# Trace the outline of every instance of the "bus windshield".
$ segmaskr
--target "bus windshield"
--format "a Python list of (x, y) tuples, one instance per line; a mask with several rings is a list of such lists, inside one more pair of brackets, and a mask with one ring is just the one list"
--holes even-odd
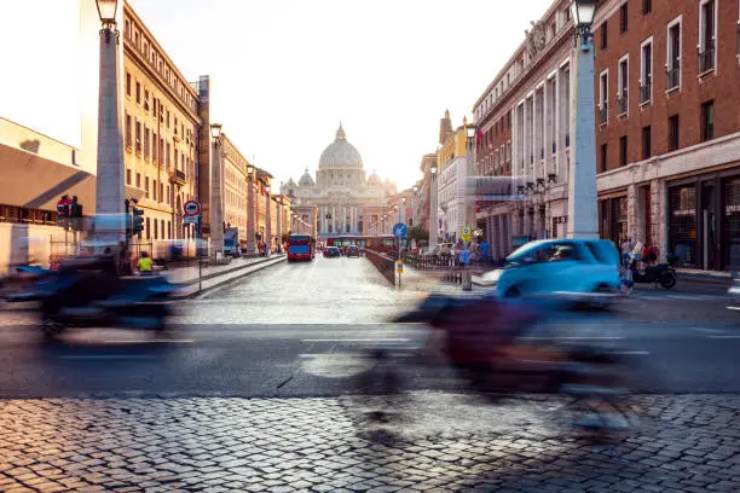
[(288, 241), (290, 245), (303, 245), (311, 243), (311, 237), (306, 235), (294, 235), (289, 237)]

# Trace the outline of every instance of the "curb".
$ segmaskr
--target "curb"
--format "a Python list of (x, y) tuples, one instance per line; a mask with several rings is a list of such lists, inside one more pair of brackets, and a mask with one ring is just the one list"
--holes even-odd
[[(227, 276), (236, 272), (249, 269), (255, 267), (254, 269), (232, 277), (227, 278), (220, 282), (216, 282), (215, 284), (194, 292), (172, 297), (173, 300), (180, 300), (193, 299), (204, 295), (214, 290), (222, 288), (243, 278), (272, 266), (273, 265), (285, 261), (287, 256), (282, 255), (277, 257), (266, 259), (246, 265), (237, 267), (229, 270), (204, 276), (201, 280), (210, 280), (215, 279), (221, 276)], [(181, 284), (184, 286), (192, 286), (198, 284), (198, 279)]]

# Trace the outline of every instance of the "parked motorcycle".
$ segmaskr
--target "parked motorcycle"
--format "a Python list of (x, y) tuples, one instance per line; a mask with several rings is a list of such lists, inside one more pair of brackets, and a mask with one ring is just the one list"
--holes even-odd
[(661, 285), (664, 289), (669, 290), (673, 288), (677, 281), (677, 277), (676, 272), (672, 264), (659, 264), (645, 267), (644, 269), (639, 269), (637, 259), (631, 255), (627, 269), (630, 274), (628, 281), (632, 283), (651, 283), (655, 285)]
[(166, 321), (171, 312), (168, 300), (179, 288), (161, 276), (118, 276), (110, 263), (110, 259), (90, 258), (77, 258), (64, 263), (57, 272), (50, 272), (32, 285), (29, 290), (11, 295), (11, 301), (40, 301), (41, 327), (47, 336), (54, 337), (71, 327), (127, 327), (161, 331), (166, 329)]

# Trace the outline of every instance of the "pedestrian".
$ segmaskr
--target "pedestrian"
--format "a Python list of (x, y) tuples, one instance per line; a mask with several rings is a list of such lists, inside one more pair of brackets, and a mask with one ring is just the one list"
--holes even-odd
[(490, 262), (490, 245), (486, 239), (484, 238), (480, 244), (480, 252), (481, 258), (483, 262)]
[(145, 275), (151, 275), (153, 268), (153, 260), (146, 251), (142, 251), (139, 259), (137, 265), (138, 270), (140, 274)]

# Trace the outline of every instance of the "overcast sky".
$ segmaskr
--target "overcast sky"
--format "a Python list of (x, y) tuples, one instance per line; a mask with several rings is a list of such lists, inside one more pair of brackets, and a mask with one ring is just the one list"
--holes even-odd
[[(305, 168), (315, 171), (321, 151), (332, 142), (341, 119), (349, 140), (360, 150), (368, 173), (374, 170), (406, 187), (418, 179), (421, 156), (436, 149), (439, 119), (449, 107), (456, 127), (471, 111), (475, 101), (522, 40), (529, 21), (541, 17), (552, 0), (262, 0), (130, 0), (132, 4), (185, 76), (194, 81), (201, 73), (212, 76), (214, 116), (245, 155), (273, 173), (278, 179), (299, 178)], [(0, 46), (4, 46), (0, 90), (0, 114), (75, 145), (79, 140), (75, 74), (67, 55), (77, 49), (74, 28), (79, 29), (78, 0), (0, 0)]]

